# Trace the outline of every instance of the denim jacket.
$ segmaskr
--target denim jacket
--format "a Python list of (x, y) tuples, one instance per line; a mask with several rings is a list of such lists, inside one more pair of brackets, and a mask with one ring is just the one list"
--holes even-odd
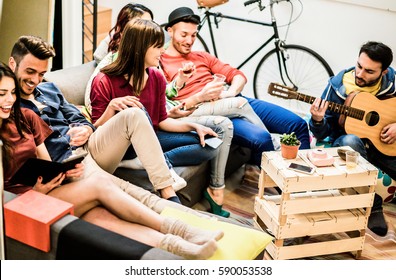
[(75, 106), (67, 102), (60, 90), (54, 83), (45, 82), (38, 85), (34, 93), (35, 99), (40, 102), (48, 106), (40, 112), (37, 107), (32, 101), (21, 99), (21, 106), (32, 110), (42, 118), (54, 132), (45, 140), (45, 144), (53, 161), (61, 161), (67, 158), (71, 155), (70, 138), (66, 133), (68, 132), (70, 123), (82, 123), (89, 126), (95, 131), (95, 128), (80, 112)]
[[(314, 124), (311, 117), (309, 124), (311, 131), (318, 140), (321, 140), (330, 135), (330, 141), (332, 142), (342, 135), (346, 134), (344, 129), (339, 126), (338, 122), (340, 114), (327, 110), (322, 124)], [(342, 82), (344, 74), (355, 69), (355, 66), (342, 71), (335, 76), (331, 78), (321, 97), (324, 100), (340, 104), (344, 104), (347, 96), (345, 87)], [(383, 76), (381, 86), (379, 91), (376, 95), (377, 98), (384, 99), (392, 97), (396, 97), (395, 78), (396, 73), (393, 68), (389, 67), (387, 74)]]

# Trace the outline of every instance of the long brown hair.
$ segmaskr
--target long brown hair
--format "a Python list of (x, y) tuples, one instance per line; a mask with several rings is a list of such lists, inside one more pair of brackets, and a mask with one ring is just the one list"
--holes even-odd
[(101, 69), (102, 72), (111, 76), (126, 76), (129, 84), (132, 79), (132, 86), (136, 95), (139, 95), (143, 88), (144, 83), (145, 65), (145, 56), (148, 49), (153, 46), (156, 47), (162, 47), (164, 44), (164, 33), (159, 24), (149, 20), (137, 19), (129, 22), (125, 27), (119, 48), (118, 55), (115, 61)]
[(109, 35), (111, 39), (108, 46), (108, 52), (117, 52), (121, 38), (121, 36), (126, 25), (129, 21), (135, 18), (140, 17), (146, 12), (150, 14), (150, 15), (153, 20), (153, 15), (152, 11), (145, 6), (141, 4), (132, 3), (128, 3), (121, 9), (117, 17), (117, 21), (113, 28), (109, 31)]
[[(25, 138), (23, 132), (27, 127), (25, 118), (21, 111), (20, 102), (20, 91), (18, 81), (16, 76), (10, 68), (4, 63), (0, 62), (0, 81), (5, 77), (9, 77), (14, 79), (16, 100), (13, 105), (11, 112), (10, 117), (6, 119), (3, 119), (2, 123), (0, 127), (0, 130), (6, 129), (6, 124), (10, 122), (14, 122), (16, 126), (18, 132), (21, 137)], [(3, 143), (2, 151), (3, 153), (3, 166), (6, 168), (10, 168), (12, 162), (10, 156), (11, 150), (13, 147), (8, 139), (3, 138), (0, 133), (0, 139)]]

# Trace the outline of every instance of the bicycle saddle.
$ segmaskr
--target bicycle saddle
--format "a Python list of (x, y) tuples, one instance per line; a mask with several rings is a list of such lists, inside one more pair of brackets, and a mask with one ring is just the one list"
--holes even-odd
[(196, 0), (197, 4), (201, 7), (210, 8), (220, 5), (221, 5), (228, 2), (230, 0)]

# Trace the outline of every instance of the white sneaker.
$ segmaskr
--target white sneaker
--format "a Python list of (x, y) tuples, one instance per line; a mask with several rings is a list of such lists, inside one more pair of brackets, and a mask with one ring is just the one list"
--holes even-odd
[(124, 160), (119, 163), (118, 167), (133, 169), (137, 169), (139, 170), (144, 169), (144, 168), (140, 160), (139, 160), (137, 156), (136, 158), (129, 160)]
[(171, 175), (175, 182), (172, 185), (173, 188), (175, 192), (176, 192), (181, 189), (187, 186), (187, 182), (181, 177), (177, 174), (173, 168), (171, 168), (170, 171)]

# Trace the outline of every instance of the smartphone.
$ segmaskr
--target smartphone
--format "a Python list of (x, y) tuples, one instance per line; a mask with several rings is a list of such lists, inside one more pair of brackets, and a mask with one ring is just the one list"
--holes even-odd
[(307, 174), (313, 174), (314, 172), (314, 168), (309, 166), (295, 163), (290, 163), (289, 167), (288, 165), (288, 169), (290, 169), (299, 172)]
[(212, 148), (215, 149), (219, 147), (223, 142), (224, 141), (216, 137), (212, 137), (210, 138), (206, 138), (205, 141), (206, 145), (207, 145)]

